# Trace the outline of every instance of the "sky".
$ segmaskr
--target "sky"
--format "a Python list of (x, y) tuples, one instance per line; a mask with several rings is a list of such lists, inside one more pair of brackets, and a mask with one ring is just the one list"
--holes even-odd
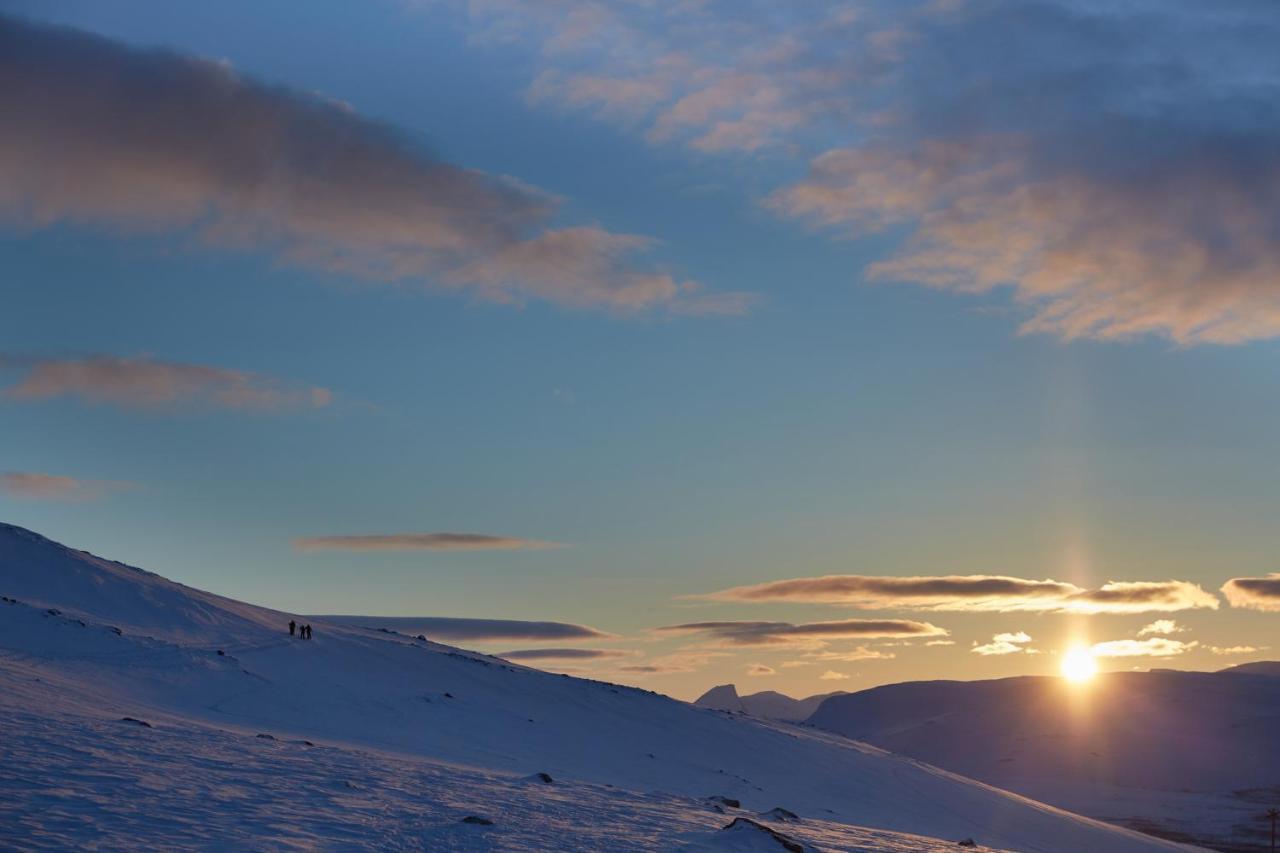
[(1068, 647), (1090, 646), (1104, 670), (1171, 666), (1205, 670), (1275, 656), (1280, 589), (1275, 512), (1280, 505), (1280, 106), (1280, 10), (1266, 0), (732, 2), (711, 0), (382, 0), (370, 3), (223, 2), (7, 0), (0, 16), (0, 517), (66, 543), (232, 597), (300, 614), (357, 614), (534, 665), (694, 697), (716, 683), (802, 695), (908, 680), (1055, 673)]

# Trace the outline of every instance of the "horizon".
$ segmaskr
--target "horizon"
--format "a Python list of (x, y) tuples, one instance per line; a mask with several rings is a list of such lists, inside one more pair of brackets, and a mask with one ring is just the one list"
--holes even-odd
[(1275, 523), (1280, 397), (1271, 393), (1280, 330), (1279, 119), (1267, 95), (1280, 79), (1280, 18), (1263, 7), (1039, 2), (1024, 16), (1000, 2), (819, 3), (801, 10), (683, 3), (649, 15), (633, 5), (416, 2), (322, 3), (305, 19), (282, 0), (191, 8), (165, 2), (0, 1), (0, 112), (9, 118), (0, 152), (0, 412), (0, 520), (218, 595), (291, 613), (361, 615), (433, 626), (449, 644), (692, 700), (715, 684), (800, 697), (908, 681), (1070, 674), (1076, 652), (1101, 673), (1157, 668), (1207, 672), (1273, 658), (1280, 590)]

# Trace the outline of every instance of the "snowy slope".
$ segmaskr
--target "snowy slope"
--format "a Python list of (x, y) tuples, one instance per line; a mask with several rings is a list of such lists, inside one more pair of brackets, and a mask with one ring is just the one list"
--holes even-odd
[[(741, 801), (742, 815), (783, 807), (800, 816), (794, 832), (830, 849), (881, 849), (819, 840), (862, 831), (857, 826), (1028, 851), (1137, 851), (1177, 847), (1079, 817), (853, 742), (844, 737), (700, 709), (646, 691), (545, 673), (397, 634), (315, 622), (315, 640), (291, 640), (283, 615), (165, 582), (159, 577), (64, 548), (14, 527), (0, 528), (0, 696), (7, 730), (19, 735), (0, 739), (0, 810), (16, 804), (25, 839), (53, 844), (93, 839), (101, 823), (117, 833), (165, 831), (121, 812), (142, 807), (117, 795), (134, 783), (151, 795), (163, 784), (186, 823), (185, 838), (214, 823), (229, 833), (259, 830), (239, 828), (224, 812), (221, 796), (256, 816), (244, 825), (282, 833), (280, 821), (301, 822), (286, 831), (344, 844), (345, 822), (374, 807), (326, 773), (357, 777), (350, 781), (379, 790), (377, 817), (355, 825), (368, 830), (361, 843), (376, 847), (402, 830), (396, 818), (402, 808), (409, 827), (402, 843), (419, 846), (436, 829), (447, 834), (463, 801), (504, 825), (437, 844), (458, 849), (538, 848), (535, 837), (560, 837), (560, 848), (603, 849), (597, 841), (576, 846), (548, 826), (539, 828), (541, 810), (570, 810), (612, 849), (667, 849), (739, 843), (709, 832), (739, 812), (722, 813), (705, 799), (715, 794)], [(93, 766), (63, 781), (57, 762), (41, 760), (54, 743)], [(556, 781), (549, 788), (526, 780), (546, 772)], [(151, 722), (153, 728), (118, 722), (124, 716)]]
[(843, 695), (843, 691), (815, 695), (799, 699), (774, 691), (763, 691), (743, 696), (739, 695), (735, 685), (727, 684), (711, 688), (693, 703), (699, 707), (748, 714), (766, 719), (791, 722), (800, 722), (808, 719), (825, 699), (835, 695)]
[(1106, 674), (1082, 690), (1056, 678), (1027, 677), (975, 682), (917, 682), (885, 686), (826, 700), (809, 720), (812, 725), (872, 743), (968, 776), (1093, 816), (1225, 844), (1246, 840), (1263, 827), (1256, 815), (1280, 799), (1280, 678), (1243, 672), (1209, 673), (1162, 670)]

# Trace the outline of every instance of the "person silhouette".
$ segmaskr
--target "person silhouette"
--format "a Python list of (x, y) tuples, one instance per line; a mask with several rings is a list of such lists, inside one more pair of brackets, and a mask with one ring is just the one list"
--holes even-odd
[(295, 631), (297, 626), (295, 621), (291, 619), (288, 624), (290, 637), (295, 636)]

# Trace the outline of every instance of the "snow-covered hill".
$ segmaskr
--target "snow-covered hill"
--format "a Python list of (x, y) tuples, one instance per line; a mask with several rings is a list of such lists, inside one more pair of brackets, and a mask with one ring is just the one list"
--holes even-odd
[[(711, 711), (637, 689), (559, 676), (398, 634), (316, 622), (313, 641), (289, 638), (287, 615), (183, 587), (152, 574), (71, 550), (17, 527), (0, 528), (0, 708), (0, 821), (18, 847), (295, 846), (461, 849), (784, 849), (776, 839), (745, 821), (721, 831), (735, 817), (749, 818), (818, 849), (927, 850), (970, 838), (989, 847), (1030, 851), (1147, 851), (1178, 847), (1079, 817), (832, 734)], [(461, 824), (466, 815), (494, 822)]]
[(1055, 678), (1026, 677), (974, 682), (917, 682), (883, 686), (826, 700), (808, 721), (812, 725), (927, 761), (940, 767), (1085, 814), (1225, 846), (1261, 840), (1262, 812), (1280, 802), (1280, 679), (1236, 667), (1221, 674), (1167, 670), (1106, 674), (1083, 688)]
[(734, 684), (726, 684), (711, 688), (693, 703), (699, 707), (748, 714), (766, 719), (790, 722), (800, 722), (808, 719), (825, 699), (837, 695), (843, 695), (843, 690), (815, 695), (799, 699), (774, 691), (763, 691), (743, 696), (739, 695)]

